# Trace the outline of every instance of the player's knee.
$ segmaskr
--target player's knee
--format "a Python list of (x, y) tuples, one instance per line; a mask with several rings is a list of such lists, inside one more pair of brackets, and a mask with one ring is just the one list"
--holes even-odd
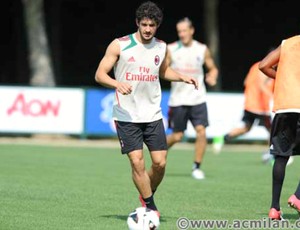
[(166, 166), (166, 159), (162, 159), (164, 158), (161, 159), (158, 161), (153, 162), (152, 165), (153, 169), (156, 171), (161, 171), (165, 170)]
[(132, 157), (130, 160), (131, 165), (134, 171), (139, 171), (144, 170), (145, 166), (144, 163), (144, 159), (140, 157)]
[(206, 136), (206, 130), (204, 126), (198, 126), (196, 129), (196, 134), (198, 138), (201, 138)]
[(173, 134), (173, 139), (174, 137), (175, 142), (180, 142), (183, 138), (183, 132), (177, 132)]

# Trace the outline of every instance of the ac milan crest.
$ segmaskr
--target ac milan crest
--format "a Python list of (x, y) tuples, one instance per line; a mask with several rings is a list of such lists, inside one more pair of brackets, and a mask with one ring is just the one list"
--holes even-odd
[(156, 66), (157, 65), (160, 63), (160, 59), (158, 55), (156, 55), (154, 61)]

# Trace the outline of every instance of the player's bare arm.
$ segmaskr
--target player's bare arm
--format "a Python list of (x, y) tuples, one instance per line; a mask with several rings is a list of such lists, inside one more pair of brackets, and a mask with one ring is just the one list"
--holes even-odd
[(207, 84), (211, 86), (215, 86), (217, 84), (218, 72), (218, 68), (216, 66), (209, 49), (206, 49), (205, 56), (205, 65), (208, 70), (208, 72), (206, 74), (205, 80)]
[(259, 82), (259, 89), (265, 94), (272, 97), (273, 93), (268, 85), (270, 81), (275, 81), (264, 74), (261, 71), (259, 72), (260, 78), (257, 79), (261, 82)]
[(274, 50), (270, 52), (267, 56), (260, 61), (259, 68), (264, 74), (271, 78), (275, 79), (276, 77), (276, 68), (279, 61), (280, 55), (281, 45)]
[(160, 67), (160, 77), (166, 80), (171, 81), (181, 81), (189, 84), (193, 84), (195, 85), (195, 89), (198, 89), (198, 80), (193, 77), (188, 76), (184, 75), (181, 74), (172, 69), (169, 65), (171, 60), (170, 55), (168, 51), (166, 51), (166, 56), (162, 63)]
[(120, 93), (126, 95), (126, 94), (130, 94), (132, 90), (132, 87), (127, 83), (123, 82), (119, 82), (111, 77), (110, 78), (109, 73), (112, 69), (115, 64), (118, 60), (120, 52), (120, 48), (118, 43), (116, 39), (115, 40), (111, 42), (107, 48), (104, 56), (100, 62), (95, 75), (95, 80), (100, 84), (106, 87), (115, 89)]
[(166, 53), (165, 62), (167, 66), (171, 66), (172, 59), (171, 58), (171, 54), (169, 50), (167, 50)]

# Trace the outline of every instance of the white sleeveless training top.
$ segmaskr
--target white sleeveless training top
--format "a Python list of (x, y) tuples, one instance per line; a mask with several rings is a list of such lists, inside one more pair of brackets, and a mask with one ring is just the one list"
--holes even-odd
[(135, 34), (131, 34), (118, 39), (120, 46), (120, 54), (119, 59), (114, 68), (114, 74), (117, 81), (122, 82), (128, 82), (132, 87), (132, 92), (128, 95), (123, 95), (116, 91), (113, 107), (113, 120), (139, 123), (156, 121), (162, 118), (161, 105), (161, 87), (159, 79), (159, 69), (161, 64), (165, 57), (166, 49), (166, 43), (155, 38), (152, 39), (151, 43), (147, 44), (142, 44), (135, 38)]
[(207, 46), (193, 39), (192, 45), (189, 47), (183, 46), (181, 42), (179, 41), (169, 44), (168, 43), (168, 48), (171, 55), (171, 67), (176, 71), (185, 75), (192, 76), (198, 79), (199, 85), (198, 91), (195, 89), (194, 85), (181, 82), (171, 82), (171, 86), (169, 102), (168, 101), (169, 106), (179, 106), (183, 105), (192, 106), (202, 103), (206, 101), (206, 87), (204, 81), (204, 72), (203, 67)]

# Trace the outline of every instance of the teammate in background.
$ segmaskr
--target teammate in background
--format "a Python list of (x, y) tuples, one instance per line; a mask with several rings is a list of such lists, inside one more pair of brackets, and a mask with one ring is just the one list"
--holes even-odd
[[(250, 68), (244, 80), (244, 108), (242, 120), (243, 125), (240, 127), (235, 127), (222, 137), (217, 137), (213, 139), (213, 148), (215, 153), (219, 153), (223, 144), (228, 142), (240, 136), (249, 132), (253, 126), (256, 121), (258, 125), (263, 125), (270, 134), (272, 118), (271, 115), (271, 104), (273, 97), (274, 80), (269, 78), (258, 69), (259, 62), (255, 62)], [(271, 159), (269, 152), (265, 156), (266, 160)]]
[[(167, 142), (168, 148), (181, 141), (184, 135), (184, 131), (186, 130), (188, 121), (191, 122), (196, 132), (194, 163), (192, 169), (192, 176), (196, 179), (205, 179), (205, 174), (200, 168), (203, 159), (207, 144), (206, 131), (206, 127), (209, 125), (206, 101), (206, 89), (205, 82), (210, 86), (215, 86), (217, 82), (218, 70), (211, 55), (210, 51), (206, 45), (197, 41), (193, 38), (195, 30), (192, 21), (186, 17), (179, 21), (176, 25), (177, 32), (179, 40), (168, 45), (169, 53), (170, 54), (167, 59), (170, 66), (182, 74), (190, 74), (199, 80), (199, 91), (194, 90), (193, 86), (178, 82), (172, 82), (171, 85), (170, 96), (168, 104), (169, 106), (169, 126), (172, 130), (172, 133), (167, 136)], [(204, 66), (207, 70), (206, 76), (204, 73)]]
[[(129, 35), (114, 39), (107, 48), (104, 56), (100, 62), (95, 75), (95, 81), (106, 87), (115, 89), (115, 99), (113, 105), (113, 120), (114, 118), (122, 153), (127, 155), (130, 162), (132, 173), (132, 179), (140, 195), (140, 199), (142, 205), (154, 210), (160, 215), (155, 204), (153, 195), (163, 179), (165, 172), (167, 153), (167, 147), (165, 130), (162, 120), (162, 114), (160, 105), (161, 101), (161, 88), (159, 77), (163, 78), (170, 81), (180, 81), (193, 85), (192, 88), (197, 92), (198, 84), (197, 79), (184, 75), (178, 73), (168, 66), (165, 58), (167, 54), (167, 50), (166, 43), (154, 37), (163, 20), (163, 12), (155, 3), (148, 1), (141, 4), (136, 11), (136, 21), (137, 31)], [(143, 142), (147, 146), (151, 156), (152, 162), (151, 168), (146, 172), (145, 161), (143, 154)], [(115, 79), (108, 75), (113, 68)]]
[[(279, 46), (265, 57), (259, 64), (259, 69), (269, 77), (275, 79), (273, 112), (275, 112), (271, 128), (270, 145), (270, 151), (275, 157), (272, 174), (272, 198), (271, 207), (269, 213), (269, 218), (278, 220), (282, 220), (282, 214), (280, 208), (280, 198), (285, 175), (285, 171), (288, 160), (291, 156), (300, 154), (300, 70), (300, 34), (283, 40)], [(288, 205), (300, 213), (300, 182), (294, 194), (289, 197), (288, 201)]]

